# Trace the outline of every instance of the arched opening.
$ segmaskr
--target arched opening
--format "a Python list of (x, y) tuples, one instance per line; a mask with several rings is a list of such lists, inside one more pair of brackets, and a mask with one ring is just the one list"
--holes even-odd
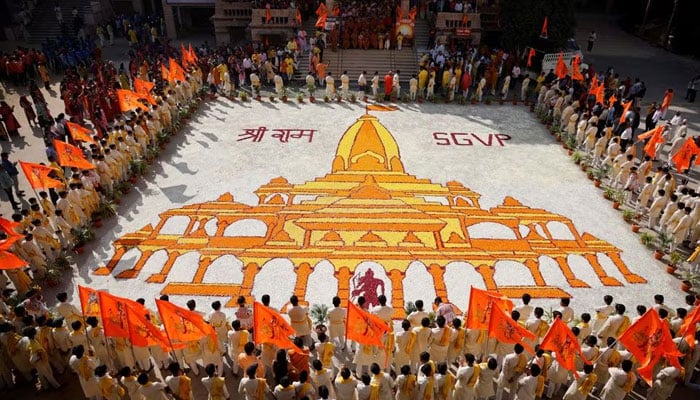
[(482, 289), (486, 288), (483, 277), (477, 272), (472, 264), (465, 262), (460, 261), (448, 263), (445, 268), (444, 279), (449, 300), (458, 307), (463, 310), (467, 310), (468, 307), (470, 287), (473, 286)]
[(495, 262), (494, 280), (498, 286), (534, 286), (535, 282), (530, 270), (523, 264), (519, 262), (510, 260), (503, 260)]
[(275, 258), (265, 263), (255, 277), (251, 294), (258, 300), (264, 294), (269, 294), (271, 301), (271, 306), (280, 309), (287, 303), (294, 290), (296, 282), (296, 276), (292, 262), (288, 259), (280, 258)]
[(232, 255), (224, 255), (215, 259), (207, 268), (202, 281), (204, 283), (219, 283), (240, 284), (243, 279), (243, 275), (242, 271), (243, 263), (236, 257)]
[(540, 256), (538, 259), (539, 266), (539, 270), (541, 274), (547, 285), (557, 287), (568, 287), (569, 285), (558, 263), (552, 258), (548, 256)]
[(547, 230), (551, 233), (552, 239), (559, 240), (575, 240), (575, 238), (569, 227), (565, 224), (559, 221), (551, 221), (547, 223)]
[(122, 272), (126, 270), (132, 269), (141, 256), (142, 252), (138, 247), (133, 247), (125, 252), (122, 256), (118, 261), (115, 267), (112, 272), (112, 276), (117, 276)]
[(592, 287), (602, 287), (603, 285), (598, 276), (587, 259), (580, 255), (570, 254), (567, 258), (568, 265), (576, 278), (585, 282)]
[(335, 276), (335, 268), (333, 264), (326, 260), (322, 260), (314, 266), (312, 271), (308, 278), (306, 290), (306, 300), (311, 304), (325, 304), (330, 306), (332, 303), (332, 298), (338, 293), (338, 282)]
[(256, 219), (242, 219), (232, 223), (224, 230), (223, 236), (234, 237), (266, 237), (268, 228), (264, 222)]
[(190, 222), (190, 217), (186, 216), (177, 215), (169, 217), (160, 229), (159, 234), (166, 235), (183, 235), (188, 226)]
[(482, 222), (470, 226), (467, 228), (470, 239), (504, 239), (513, 240), (517, 238), (511, 227), (502, 224), (491, 222)]
[(218, 218), (211, 218), (211, 219), (207, 221), (204, 227), (204, 230), (207, 236), (216, 236), (216, 234), (218, 227), (219, 222)]
[(435, 285), (432, 275), (428, 272), (427, 268), (422, 262), (414, 261), (409, 266), (406, 271), (403, 281), (404, 298), (406, 302), (410, 301), (414, 302), (419, 299), (421, 300), (427, 305), (431, 304), (436, 296)]
[(524, 225), (519, 225), (518, 229), (521, 237), (524, 238), (526, 238), (530, 232), (530, 228)]
[(169, 280), (179, 282), (192, 282), (199, 265), (200, 253), (196, 251), (190, 251), (179, 256), (175, 261), (168, 275)]

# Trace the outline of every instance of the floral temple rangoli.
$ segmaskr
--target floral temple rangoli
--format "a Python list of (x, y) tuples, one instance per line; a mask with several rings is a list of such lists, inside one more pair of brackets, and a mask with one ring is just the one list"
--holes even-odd
[[(569, 264), (570, 256), (583, 257), (604, 287), (646, 283), (644, 278), (630, 271), (621, 257), (621, 250), (609, 243), (577, 229), (569, 218), (541, 209), (528, 207), (513, 197), (506, 197), (500, 205), (487, 209), (480, 207), (480, 195), (456, 180), (441, 184), (411, 175), (405, 171), (397, 142), (389, 131), (375, 116), (365, 114), (347, 129), (339, 141), (329, 174), (303, 183), (291, 183), (284, 177), (274, 178), (256, 190), (257, 204), (249, 205), (236, 201), (234, 194), (224, 192), (216, 200), (163, 211), (156, 225), (148, 224), (136, 232), (124, 234), (114, 242), (115, 252), (108, 263), (94, 271), (97, 276), (114, 274), (117, 279), (137, 279), (153, 284), (164, 284), (162, 294), (194, 296), (222, 296), (231, 308), (239, 294), (251, 299), (257, 275), (266, 264), (279, 258), (291, 261), (296, 279), (292, 292), (304, 301), (310, 276), (320, 262), (332, 264), (339, 297), (346, 300), (362, 295), (371, 303), (376, 303), (379, 294), (385, 293), (396, 310), (396, 317), (401, 317), (406, 299), (404, 295), (406, 271), (415, 261), (421, 263), (431, 278), (436, 295), (451, 299), (445, 280), (446, 265), (457, 262), (464, 268), (463, 287), (467, 290), (472, 285), (498, 291), (509, 297), (517, 297), (527, 292), (534, 298), (568, 297), (567, 287), (549, 284), (541, 272), (541, 261), (544, 256), (554, 260), (570, 288), (588, 288), (592, 283), (579, 278)], [(204, 282), (209, 266), (222, 256), (235, 256), (242, 264), (242, 279), (234, 284)], [(501, 285), (493, 278), (498, 268), (509, 268), (505, 261), (523, 264), (531, 276), (530, 283), (521, 285)], [(194, 251), (198, 255), (198, 264), (192, 265), (193, 277), (190, 281), (177, 281), (169, 274), (176, 260)], [(144, 275), (143, 268), (153, 253), (167, 252), (167, 258), (158, 272)], [(121, 271), (114, 269), (126, 253), (135, 248), (140, 252), (134, 263)], [(164, 228), (171, 218), (184, 219), (186, 227), (179, 233), (165, 232)], [(618, 270), (624, 281), (609, 275), (601, 264), (603, 260)], [(501, 233), (493, 238), (483, 234), (484, 225)], [(262, 227), (255, 236), (240, 227), (252, 225)], [(382, 268), (359, 267), (369, 262)]]

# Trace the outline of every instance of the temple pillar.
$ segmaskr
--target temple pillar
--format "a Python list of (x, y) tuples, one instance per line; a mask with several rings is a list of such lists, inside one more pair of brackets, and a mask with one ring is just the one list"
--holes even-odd
[(167, 277), (173, 265), (176, 260), (180, 255), (180, 253), (176, 251), (168, 252), (168, 258), (162, 268), (160, 273), (151, 275), (147, 280), (148, 283), (163, 283)]
[(530, 271), (536, 285), (539, 286), (546, 286), (546, 283), (539, 269), (539, 265), (538, 261), (531, 259), (524, 261), (524, 264)]
[(589, 288), (590, 286), (583, 281), (577, 279), (571, 270), (565, 257), (556, 257), (555, 259), (570, 286), (578, 288)]
[(124, 246), (120, 246), (116, 248), (115, 253), (107, 264), (106, 266), (98, 268), (92, 274), (99, 275), (107, 275), (111, 273), (114, 269), (123, 256), (127, 252), (127, 248)]
[(567, 226), (574, 237), (578, 245), (582, 247), (585, 247), (585, 242), (571, 221), (566, 221), (565, 224)]
[(494, 279), (495, 269), (493, 265), (482, 264), (475, 268), (477, 272), (482, 275), (487, 290), (497, 290), (498, 288), (496, 283)]
[(294, 290), (294, 295), (296, 295), (300, 303), (306, 303), (305, 296), (306, 291), (308, 283), (308, 279), (312, 269), (309, 263), (304, 262), (294, 267), (297, 278)]
[(200, 257), (199, 264), (197, 270), (193, 278), (193, 283), (202, 283), (208, 267), (212, 264), (215, 259), (214, 257)]
[(334, 274), (338, 282), (338, 291), (337, 295), (341, 300), (341, 304), (349, 302), (350, 294), (350, 280), (352, 277), (352, 273), (348, 267), (344, 266), (336, 270)]
[(628, 282), (633, 284), (640, 283), (647, 283), (647, 280), (640, 276), (631, 272), (627, 267), (625, 263), (621, 259), (619, 252), (611, 252), (609, 253), (605, 253), (612, 261)]
[(143, 250), (140, 257), (132, 269), (126, 270), (117, 275), (117, 278), (123, 279), (127, 279), (136, 277), (154, 251), (151, 250)]
[(602, 283), (606, 286), (622, 286), (622, 284), (616, 279), (612, 277), (608, 276), (600, 264), (596, 254), (585, 254), (584, 256), (600, 279)]
[(193, 227), (197, 220), (196, 219), (194, 216), (190, 216), (190, 221), (184, 232), (183, 236), (187, 236), (190, 234)]
[(310, 240), (312, 231), (310, 230), (306, 230), (304, 234), (304, 242), (303, 247), (308, 248), (310, 245)]
[(219, 219), (218, 222), (217, 226), (217, 230), (215, 234), (216, 237), (221, 237), (223, 236), (225, 231), (231, 223), (226, 221), (223, 221)]
[[(251, 295), (255, 278), (257, 274), (262, 268), (256, 263), (252, 262), (245, 265), (242, 270), (243, 274), (243, 279), (241, 284), (241, 288), (239, 296), (244, 296), (247, 304), (252, 304), (254, 300)], [(234, 302), (236, 300), (231, 300)]]
[(202, 217), (204, 218), (199, 219), (199, 226), (198, 226), (196, 231), (192, 232), (190, 236), (197, 237), (203, 237), (207, 236), (205, 228), (205, 226), (208, 222), (210, 218), (208, 217)]
[(400, 271), (401, 270), (393, 269), (389, 271), (388, 276), (392, 283), (391, 305), (394, 311), (392, 317), (392, 318), (397, 319), (405, 318), (404, 303), (404, 299), (403, 280), (405, 277), (405, 273)]
[(436, 244), (437, 249), (440, 250), (444, 249), (444, 246), (441, 235), (439, 231), (435, 231), (437, 232), (433, 232), (434, 237)]
[(447, 303), (451, 303), (455, 313), (458, 315), (462, 314), (461, 310), (449, 300), (445, 283), (444, 279), (444, 275), (446, 270), (446, 266), (441, 266), (437, 264), (431, 264), (427, 269), (433, 278), (435, 291), (436, 291), (436, 296), (440, 297), (442, 301)]

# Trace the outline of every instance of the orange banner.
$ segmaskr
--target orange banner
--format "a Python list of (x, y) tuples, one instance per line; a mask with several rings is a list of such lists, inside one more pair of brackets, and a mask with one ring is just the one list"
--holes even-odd
[(186, 77), (184, 69), (177, 63), (174, 59), (170, 58), (169, 61), (170, 80), (178, 80), (182, 82), (185, 81), (185, 77)]
[(185, 342), (199, 340), (205, 336), (210, 335), (215, 335), (213, 327), (204, 321), (203, 317), (197, 313), (177, 306), (169, 302), (157, 299), (156, 303), (163, 325), (170, 340)]
[(510, 313), (513, 307), (512, 301), (500, 295), (500, 294), (479, 289), (472, 286), (470, 292), (470, 297), (466, 322), (466, 328), (484, 330), (488, 329), (493, 308), (500, 308), (505, 312)]
[(161, 65), (161, 71), (162, 79), (166, 81), (170, 82), (170, 73), (166, 66), (165, 65)]
[(82, 150), (77, 147), (56, 139), (54, 139), (54, 148), (58, 156), (58, 163), (64, 167), (75, 167), (81, 169), (95, 169), (94, 165), (84, 158)]
[(53, 168), (44, 165), (19, 161), (20, 166), (26, 177), (30, 185), (34, 189), (40, 189), (57, 188), (65, 186), (62, 181), (49, 177), (49, 174), (54, 171)]
[(94, 289), (78, 285), (78, 289), (81, 306), (82, 313), (84, 317), (94, 316), (97, 317), (101, 317), (100, 307), (99, 302), (99, 293)]
[(120, 110), (123, 112), (129, 111), (138, 108), (142, 109), (144, 111), (148, 111), (148, 108), (142, 103), (138, 99), (142, 96), (130, 90), (118, 89), (117, 94)]
[(131, 300), (112, 295), (106, 292), (99, 291), (98, 295), (100, 311), (105, 336), (112, 337), (128, 338), (130, 336), (127, 315), (127, 303), (131, 302), (136, 303)]
[(7, 270), (18, 269), (27, 266), (28, 264), (27, 262), (11, 253), (8, 251), (0, 250), (0, 270)]
[(633, 102), (632, 100), (629, 100), (627, 103), (623, 104), (623, 109), (622, 114), (619, 121), (620, 124), (624, 123), (626, 120), (626, 115), (630, 108)]
[(555, 73), (559, 79), (563, 79), (568, 73), (568, 69), (563, 59), (563, 53), (560, 52), (559, 57), (557, 63), (555, 67)]
[(82, 126), (78, 124), (70, 122), (66, 122), (66, 125), (73, 140), (92, 143), (96, 143), (94, 139), (90, 136), (93, 132), (89, 129)]
[(277, 311), (258, 302), (254, 302), (253, 314), (254, 320), (255, 344), (266, 343), (273, 344), (281, 348), (293, 348), (298, 349), (289, 338), (295, 336), (295, 331), (291, 326)]
[(558, 318), (556, 318), (545, 335), (540, 345), (540, 349), (556, 352), (556, 358), (560, 365), (573, 373), (578, 378), (575, 363), (577, 353), (585, 363), (590, 363), (583, 354), (578, 340), (569, 327)]
[(348, 305), (346, 323), (346, 335), (347, 339), (355, 341), (362, 344), (379, 346), (383, 346), (382, 335), (390, 330), (388, 325), (380, 318), (362, 309), (349, 301)]
[(154, 345), (158, 345), (166, 352), (172, 350), (167, 336), (159, 329), (145, 316), (149, 314), (148, 310), (143, 307), (138, 303), (135, 303), (138, 307), (130, 303), (126, 306), (129, 334), (129, 338), (133, 346), (147, 347)]
[[(678, 335), (684, 339), (691, 349), (693, 349), (696, 347), (695, 340), (695, 334), (697, 330), (697, 324), (700, 323), (700, 307), (695, 306), (690, 313), (688, 313), (681, 326)], [(692, 371), (686, 371), (686, 373), (692, 373)]]
[(134, 88), (136, 93), (142, 98), (146, 100), (153, 105), (157, 104), (151, 94), (151, 90), (155, 87), (155, 84), (151, 82), (142, 80), (134, 77)]
[(524, 341), (526, 339), (531, 340), (535, 340), (536, 336), (531, 332), (519, 324), (514, 320), (499, 307), (494, 307), (491, 312), (491, 316), (488, 331), (489, 337), (495, 338), (499, 341), (504, 343), (521, 344), (529, 353), (535, 354), (534, 350), (529, 344)]
[(694, 138), (687, 138), (681, 148), (676, 154), (672, 156), (672, 160), (674, 165), (676, 169), (679, 173), (683, 173), (690, 167), (690, 163), (693, 156), (700, 153), (700, 149), (695, 143)]

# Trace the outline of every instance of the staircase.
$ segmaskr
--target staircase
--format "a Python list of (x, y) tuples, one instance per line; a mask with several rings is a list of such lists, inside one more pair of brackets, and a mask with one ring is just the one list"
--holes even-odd
[(63, 31), (57, 22), (54, 8), (56, 3), (52, 1), (44, 0), (39, 2), (33, 14), (34, 16), (32, 21), (28, 28), (30, 43), (41, 43), (49, 39), (54, 39), (62, 35), (70, 37), (74, 37), (73, 26), (73, 19), (71, 13), (73, 7), (78, 7), (79, 13), (79, 17), (84, 19), (85, 15), (92, 13), (90, 1), (86, 0), (62, 0), (58, 3), (62, 10), (64, 24)]
[(416, 52), (418, 56), (427, 51), (428, 44), (429, 40), (429, 25), (427, 21), (428, 20), (416, 18), (414, 28), (414, 40)]

